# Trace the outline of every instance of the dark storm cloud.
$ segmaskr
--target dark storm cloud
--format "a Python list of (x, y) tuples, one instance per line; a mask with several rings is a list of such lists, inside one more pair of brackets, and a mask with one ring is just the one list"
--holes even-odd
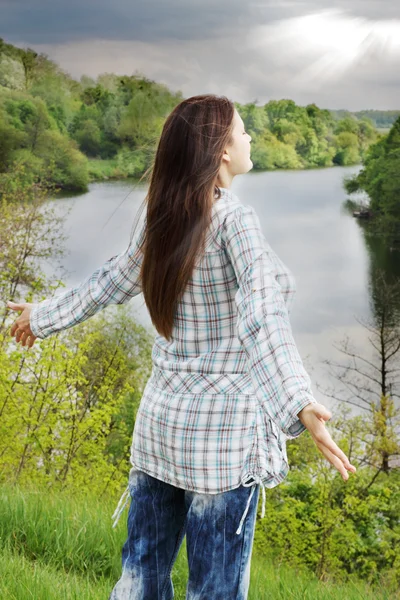
[(127, 41), (136, 40), (157, 43), (164, 39), (186, 40), (191, 39), (205, 39), (216, 36), (221, 27), (248, 27), (254, 20), (250, 3), (239, 0), (233, 0), (217, 3), (213, 0), (144, 0), (140, 1), (124, 0), (94, 0), (61, 2), (56, 0), (39, 0), (34, 2), (25, 0), (0, 3), (1, 14), (0, 29), (1, 34), (10, 41), (24, 39), (27, 43), (36, 44), (68, 42), (81, 39), (100, 39)]

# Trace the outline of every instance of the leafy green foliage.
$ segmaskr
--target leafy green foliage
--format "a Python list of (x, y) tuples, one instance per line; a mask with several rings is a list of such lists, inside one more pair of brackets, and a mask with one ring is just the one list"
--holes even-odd
[[(151, 365), (151, 336), (130, 317), (125, 306), (113, 307), (78, 327), (45, 340), (37, 340), (31, 351), (16, 344), (9, 334), (9, 328), (16, 315), (3, 306), (0, 312), (0, 452), (0, 481), (27, 484), (32, 481), (57, 489), (96, 490), (119, 490), (129, 467), (129, 452), (136, 411)], [(25, 175), (25, 168), (20, 164), (15, 173), (0, 176), (0, 288), (2, 297), (32, 301), (32, 295), (48, 297), (62, 285), (61, 281), (46, 280), (36, 261), (63, 255), (61, 228), (62, 217), (57, 216), (53, 204), (45, 201), (45, 189)]]
[[(141, 74), (119, 76), (105, 72), (95, 80), (84, 76), (78, 83), (44, 55), (29, 49), (19, 49), (1, 41), (0, 46), (0, 154), (0, 172), (10, 169), (15, 160), (22, 160), (36, 177), (54, 161), (53, 182), (62, 188), (86, 190), (88, 181), (104, 170), (92, 167), (84, 160), (84, 156), (98, 160), (116, 160), (116, 169), (106, 168), (109, 177), (141, 176), (150, 168), (165, 118), (182, 99), (181, 92), (172, 93), (166, 86), (150, 80)], [(337, 120), (329, 110), (323, 110), (312, 104), (305, 107), (297, 106), (291, 99), (272, 100), (263, 106), (257, 106), (254, 102), (243, 105), (235, 103), (252, 138), (252, 158), (255, 169), (297, 169), (356, 164), (360, 162), (369, 146), (378, 137), (371, 120), (364, 116), (360, 120), (347, 112), (342, 120)], [(36, 157), (30, 162), (27, 152)]]
[(260, 521), (255, 537), (255, 546), (257, 553), (294, 567), (311, 569), (322, 581), (331, 578), (348, 581), (359, 577), (374, 585), (384, 581), (393, 589), (397, 589), (400, 581), (400, 480), (398, 469), (394, 468), (385, 474), (365, 462), (365, 444), (363, 437), (366, 428), (374, 427), (373, 416), (370, 424), (361, 416), (351, 417), (340, 415), (327, 425), (333, 438), (357, 467), (357, 472), (344, 483), (339, 475), (318, 452), (308, 432), (288, 442), (287, 450), (291, 469), (284, 483), (268, 491), (269, 500), (266, 504), (265, 518)]
[(349, 194), (363, 189), (370, 197), (370, 208), (374, 215), (374, 227), (392, 239), (400, 239), (400, 116), (395, 122), (387, 135), (382, 136), (369, 148), (364, 157), (362, 170), (354, 177), (345, 181), (345, 189)]
[(245, 105), (235, 104), (241, 114), (247, 131), (252, 137), (252, 158), (255, 169), (295, 169), (357, 164), (371, 143), (376, 140), (377, 134), (371, 123), (348, 117), (337, 123), (329, 111), (318, 108), (314, 103), (303, 107), (298, 106), (291, 100), (274, 100), (259, 108), (254, 103)]
[(56, 121), (44, 101), (40, 98), (28, 97), (22, 92), (6, 92), (0, 88), (0, 130), (3, 134), (0, 138), (0, 173), (12, 169), (12, 165), (22, 162), (31, 172), (32, 177), (44, 181), (43, 172), (48, 177), (50, 170), (52, 174), (51, 179), (59, 188), (85, 190), (89, 181), (86, 157), (78, 151), (76, 143), (61, 132)]

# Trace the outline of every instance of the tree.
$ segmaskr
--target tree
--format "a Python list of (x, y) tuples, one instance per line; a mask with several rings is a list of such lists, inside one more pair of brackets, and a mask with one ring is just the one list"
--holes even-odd
[(388, 284), (383, 273), (378, 271), (373, 292), (374, 318), (372, 322), (356, 319), (371, 334), (368, 338), (373, 350), (373, 359), (353, 349), (347, 337), (339, 346), (335, 346), (348, 360), (347, 365), (328, 360), (323, 361), (328, 365), (330, 373), (343, 385), (343, 390), (330, 392), (324, 391), (324, 394), (338, 401), (355, 406), (367, 415), (363, 420), (364, 432), (361, 440), (365, 450), (362, 462), (374, 468), (375, 475), (381, 471), (388, 474), (392, 467), (391, 459), (396, 465), (400, 456), (400, 409), (395, 407), (395, 398), (400, 399), (400, 389), (398, 377), (400, 373), (400, 280)]
[(236, 103), (236, 108), (240, 113), (244, 123), (246, 131), (252, 136), (256, 136), (262, 134), (269, 126), (269, 120), (268, 116), (263, 107), (259, 107), (254, 103), (250, 103), (243, 105)]
[(339, 133), (336, 138), (336, 143), (338, 150), (336, 154), (333, 158), (333, 163), (344, 166), (359, 163), (360, 161), (360, 155), (358, 149), (358, 139), (356, 134), (352, 132), (344, 130)]
[(385, 235), (390, 242), (400, 238), (400, 116), (396, 121), (388, 134), (379, 138), (377, 142), (370, 146), (363, 160), (363, 169), (354, 177), (343, 182), (348, 193), (363, 190), (367, 193), (370, 199), (370, 207), (374, 215), (373, 226), (375, 230)]
[(101, 145), (101, 134), (99, 126), (97, 125), (95, 121), (88, 119), (81, 124), (81, 128), (75, 133), (75, 138), (79, 145), (80, 150), (87, 155), (94, 157), (98, 155), (100, 151)]
[(24, 72), (25, 78), (25, 89), (28, 91), (34, 76), (35, 69), (37, 64), (38, 53), (33, 50), (29, 48), (26, 50), (20, 50), (20, 57)]
[[(33, 482), (44, 487), (66, 488), (99, 494), (116, 492), (126, 478), (129, 467), (129, 452), (134, 421), (143, 388), (151, 369), (152, 336), (129, 316), (127, 307), (115, 307), (113, 319), (103, 313), (73, 329), (40, 341), (31, 352), (17, 346), (9, 334), (10, 313), (4, 306), (0, 310), (0, 481), (24, 484)], [(36, 261), (63, 256), (62, 217), (55, 215), (54, 205), (46, 202), (47, 188), (27, 180), (20, 166), (17, 171), (0, 177), (0, 284), (2, 297), (32, 301), (33, 296), (49, 297), (63, 282), (44, 277)]]

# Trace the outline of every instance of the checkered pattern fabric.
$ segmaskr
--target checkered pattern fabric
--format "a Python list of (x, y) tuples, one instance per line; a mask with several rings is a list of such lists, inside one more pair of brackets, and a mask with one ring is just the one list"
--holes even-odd
[[(136, 419), (131, 448), (131, 463), (139, 469), (170, 484), (202, 493), (219, 493), (256, 481), (267, 487), (275, 487), (287, 476), (288, 468), (285, 441), (301, 434), (305, 429), (297, 415), (302, 408), (314, 401), (310, 379), (304, 368), (293, 337), (289, 316), (295, 293), (294, 277), (265, 240), (255, 209), (244, 204), (229, 189), (221, 188), (222, 197), (215, 200), (211, 225), (207, 233), (205, 252), (199, 258), (191, 278), (176, 308), (172, 342), (156, 334), (152, 352), (152, 372), (144, 391)], [(145, 221), (136, 240), (123, 252), (113, 257), (76, 287), (34, 306), (31, 315), (31, 330), (41, 340), (58, 331), (78, 324), (109, 304), (122, 304), (141, 292), (138, 278), (142, 257), (137, 247), (144, 231)]]

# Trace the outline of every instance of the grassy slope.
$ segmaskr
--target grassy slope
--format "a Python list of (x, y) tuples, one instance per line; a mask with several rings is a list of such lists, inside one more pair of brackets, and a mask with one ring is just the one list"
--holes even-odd
[[(111, 517), (119, 498), (104, 498), (100, 501), (88, 498), (71, 499), (67, 493), (56, 495), (48, 491), (24, 491), (4, 485), (0, 487), (0, 597), (4, 600), (59, 600), (63, 599), (96, 600), (107, 599), (120, 574), (120, 558), (122, 546), (125, 540), (127, 508), (123, 514), (117, 528), (113, 531)], [(249, 600), (325, 599), (370, 600), (395, 599), (395, 594), (370, 592), (364, 583), (340, 585), (319, 582), (311, 573), (302, 573), (253, 554)], [(172, 572), (176, 600), (184, 600), (187, 575), (186, 543), (185, 539)]]

